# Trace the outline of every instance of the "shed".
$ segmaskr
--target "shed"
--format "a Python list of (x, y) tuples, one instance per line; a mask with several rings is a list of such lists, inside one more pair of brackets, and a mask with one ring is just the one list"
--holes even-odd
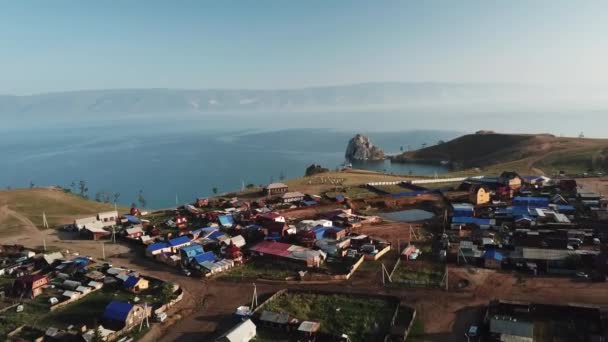
[(222, 241), (223, 244), (230, 245), (231, 243), (240, 248), (246, 245), (246, 241), (242, 235), (238, 235), (229, 239)]
[(62, 287), (69, 289), (75, 290), (77, 287), (82, 285), (80, 282), (71, 280), (66, 280), (62, 283)]
[(87, 294), (91, 292), (91, 288), (86, 286), (78, 286), (75, 290), (83, 294)]
[(299, 326), (297, 330), (302, 333), (303, 333), (307, 336), (311, 336), (318, 332), (320, 328), (320, 324), (319, 322), (309, 321), (303, 321)]
[(64, 291), (62, 295), (65, 297), (69, 298), (70, 300), (75, 299), (81, 296), (79, 292), (71, 291)]
[(501, 268), (502, 262), (504, 258), (503, 254), (493, 249), (489, 249), (484, 252), (484, 253), (482, 257), (484, 260), (484, 266), (488, 268), (498, 269)]
[(227, 332), (216, 340), (216, 342), (248, 342), (256, 336), (257, 332), (257, 327), (249, 318), (233, 327)]
[(95, 289), (99, 289), (103, 287), (103, 283), (94, 281), (90, 281), (87, 285), (88, 286)]

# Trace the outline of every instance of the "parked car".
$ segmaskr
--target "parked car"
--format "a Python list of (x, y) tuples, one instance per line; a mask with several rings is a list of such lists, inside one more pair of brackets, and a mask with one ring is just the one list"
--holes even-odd
[(191, 276), (192, 272), (190, 270), (186, 269), (183, 269), (181, 270), (183, 274), (187, 276)]
[(587, 273), (583, 272), (576, 272), (576, 274), (575, 274), (577, 278), (588, 279), (589, 277), (589, 275)]
[(477, 325), (471, 325), (468, 330), (467, 332), (467, 336), (470, 337), (477, 337), (479, 332), (479, 329)]
[(158, 322), (164, 322), (168, 317), (167, 313), (165, 312), (161, 312), (155, 315), (155, 320)]

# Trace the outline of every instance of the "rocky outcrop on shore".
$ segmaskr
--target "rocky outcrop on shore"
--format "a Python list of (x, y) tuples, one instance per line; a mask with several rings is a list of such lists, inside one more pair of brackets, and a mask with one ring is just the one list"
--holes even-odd
[(381, 160), (385, 159), (385, 155), (382, 149), (372, 144), (370, 138), (362, 134), (358, 134), (350, 140), (347, 146), (345, 156), (347, 160)]

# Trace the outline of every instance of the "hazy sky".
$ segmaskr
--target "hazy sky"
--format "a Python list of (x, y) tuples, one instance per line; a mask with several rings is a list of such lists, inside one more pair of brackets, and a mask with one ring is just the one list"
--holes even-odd
[(19, 94), (79, 89), (149, 87), (190, 88), (277, 88), (382, 81), (510, 82), (552, 84), (608, 84), (608, 1), (494, 1), (490, 0), (470, 1), (326, 1), (150, 1), (3, 1), (0, 7), (0, 93)]

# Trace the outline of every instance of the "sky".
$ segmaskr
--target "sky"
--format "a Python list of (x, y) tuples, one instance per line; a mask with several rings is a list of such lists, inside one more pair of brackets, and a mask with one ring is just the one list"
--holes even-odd
[(475, 1), (359, 1), (355, 0), (309, 1), (186, 1), (107, 1), (26, 0), (22, 1), (3, 1), (0, 10), (0, 94), (28, 94), (71, 90), (121, 88), (174, 88), (185, 89), (230, 88), (271, 89), (386, 81), (486, 82), (582, 85), (605, 85), (608, 81), (608, 2), (600, 0), (582, 1), (481, 0)]

